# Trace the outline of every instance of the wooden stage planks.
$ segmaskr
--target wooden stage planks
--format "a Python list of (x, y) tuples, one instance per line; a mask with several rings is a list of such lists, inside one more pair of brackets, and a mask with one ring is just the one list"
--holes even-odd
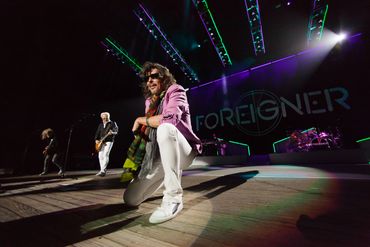
[(341, 173), (325, 168), (286, 165), (284, 166), (238, 166), (229, 168), (212, 166), (196, 170), (185, 171), (182, 180), (184, 191), (184, 209), (175, 219), (158, 225), (152, 225), (148, 221), (151, 212), (161, 203), (161, 190), (137, 208), (127, 208), (122, 201), (122, 194), (125, 186), (119, 182), (120, 170), (112, 170), (105, 178), (95, 177), (92, 172), (69, 172), (63, 180), (54, 175), (41, 178), (37, 176), (2, 178), (0, 198), (0, 246), (349, 246), (370, 246), (370, 174), (362, 167), (356, 173), (356, 168), (341, 169)]

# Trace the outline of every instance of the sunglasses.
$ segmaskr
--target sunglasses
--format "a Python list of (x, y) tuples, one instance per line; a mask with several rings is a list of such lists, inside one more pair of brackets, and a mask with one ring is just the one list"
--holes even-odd
[(149, 78), (153, 79), (157, 79), (161, 78), (160, 73), (155, 73), (148, 75), (143, 78), (146, 83), (149, 79)]

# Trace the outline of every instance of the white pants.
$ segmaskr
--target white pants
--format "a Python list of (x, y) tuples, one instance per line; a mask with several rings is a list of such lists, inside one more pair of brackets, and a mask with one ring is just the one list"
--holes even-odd
[(105, 142), (102, 147), (98, 154), (100, 166), (100, 172), (105, 173), (109, 162), (109, 155), (113, 145), (113, 142)]
[(137, 206), (152, 195), (156, 191), (164, 185), (163, 200), (169, 200), (175, 202), (181, 202), (183, 192), (181, 182), (182, 169), (187, 168), (192, 162), (196, 155), (196, 153), (192, 148), (185, 138), (173, 124), (165, 123), (159, 126), (157, 130), (157, 138), (160, 154), (160, 158), (153, 162), (153, 171), (144, 178), (134, 178), (128, 186), (123, 197), (125, 203), (130, 206)]

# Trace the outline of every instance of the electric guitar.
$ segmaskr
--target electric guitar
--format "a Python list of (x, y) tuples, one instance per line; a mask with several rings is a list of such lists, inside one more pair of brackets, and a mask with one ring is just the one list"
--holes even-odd
[(103, 143), (106, 138), (113, 133), (112, 132), (111, 129), (107, 134), (96, 143), (95, 144), (95, 151), (98, 152), (100, 151), (103, 146), (104, 143)]

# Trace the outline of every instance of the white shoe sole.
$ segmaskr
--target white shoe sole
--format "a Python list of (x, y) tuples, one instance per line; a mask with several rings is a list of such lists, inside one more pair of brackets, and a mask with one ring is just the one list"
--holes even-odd
[(181, 203), (180, 203), (175, 213), (169, 216), (161, 218), (157, 218), (153, 217), (152, 218), (153, 214), (150, 216), (149, 221), (150, 223), (155, 224), (163, 223), (164, 222), (172, 219), (177, 216), (179, 212), (181, 212), (183, 208), (183, 204)]

